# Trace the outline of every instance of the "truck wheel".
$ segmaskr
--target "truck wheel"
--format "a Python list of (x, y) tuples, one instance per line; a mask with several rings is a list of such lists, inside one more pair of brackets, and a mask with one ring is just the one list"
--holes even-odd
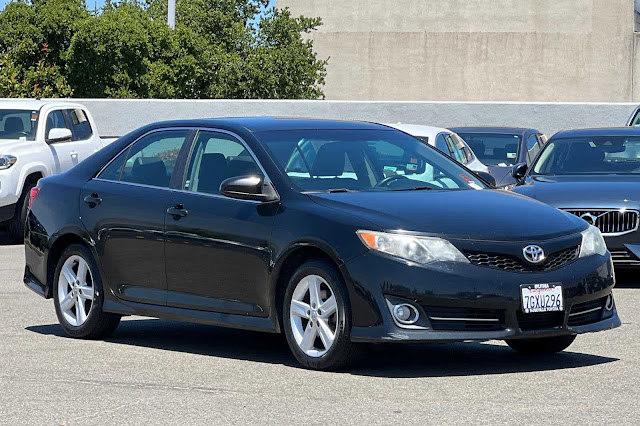
[(13, 218), (8, 222), (8, 231), (13, 242), (20, 243), (24, 241), (24, 233), (29, 201), (29, 195), (32, 188), (37, 185), (34, 183), (29, 183), (24, 186), (21, 196), (16, 204), (16, 210)]

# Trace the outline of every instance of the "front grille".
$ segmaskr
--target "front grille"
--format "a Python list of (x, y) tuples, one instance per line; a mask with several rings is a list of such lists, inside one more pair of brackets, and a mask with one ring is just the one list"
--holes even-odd
[(620, 251), (611, 251), (612, 261), (613, 259), (614, 264), (621, 266), (640, 266), (640, 260), (636, 256), (625, 250)]
[(518, 272), (526, 272), (547, 271), (559, 268), (577, 259), (580, 251), (580, 246), (576, 246), (551, 253), (543, 263), (539, 264), (531, 264), (515, 256), (506, 255), (494, 253), (473, 252), (467, 251), (465, 253), (470, 262), (476, 265)]
[(552, 328), (562, 327), (564, 320), (564, 312), (525, 313), (518, 311), (517, 314), (517, 318), (520, 329), (524, 331)]
[(500, 310), (441, 307), (422, 306), (426, 313), (432, 326), (433, 330), (440, 331), (493, 331), (505, 329), (504, 316), (504, 311)]
[(577, 304), (572, 307), (570, 313), (568, 323), (569, 326), (578, 326), (598, 322), (602, 317), (603, 308), (606, 300), (606, 296), (605, 298), (596, 299), (591, 301)]
[(620, 209), (616, 210), (602, 209), (565, 209), (565, 211), (582, 218), (591, 224), (599, 228), (604, 235), (618, 235), (632, 232), (638, 229), (639, 225), (639, 212), (634, 210), (628, 210)]

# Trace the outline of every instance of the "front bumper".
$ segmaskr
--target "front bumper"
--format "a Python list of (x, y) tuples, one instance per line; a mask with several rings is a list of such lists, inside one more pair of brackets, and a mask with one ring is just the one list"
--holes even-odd
[[(610, 255), (582, 258), (554, 271), (530, 273), (512, 272), (469, 264), (455, 264), (443, 262), (425, 266), (409, 263), (370, 252), (346, 263), (345, 268), (353, 286), (351, 299), (353, 315), (352, 340), (362, 342), (400, 342), (485, 340), (545, 337), (586, 333), (614, 328), (621, 325), (615, 306), (608, 310), (604, 306), (615, 282)], [(562, 285), (565, 311), (558, 313), (526, 314), (522, 313), (520, 285), (554, 283)], [(387, 299), (411, 302), (421, 313), (423, 329), (406, 329), (396, 325), (387, 306)], [(492, 322), (477, 321), (478, 318), (491, 318)]]

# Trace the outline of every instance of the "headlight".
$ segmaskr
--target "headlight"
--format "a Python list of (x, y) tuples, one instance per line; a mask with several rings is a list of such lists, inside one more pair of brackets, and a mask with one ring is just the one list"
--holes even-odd
[(582, 242), (580, 254), (580, 258), (596, 254), (605, 255), (607, 250), (606, 244), (602, 235), (600, 231), (597, 227), (590, 225), (588, 229), (582, 232)]
[(430, 237), (421, 237), (408, 235), (361, 230), (356, 232), (361, 240), (368, 248), (397, 257), (418, 263), (425, 264), (438, 261), (447, 261), (469, 263), (468, 259), (452, 244), (448, 241), (440, 238)]
[(0, 155), (0, 170), (7, 169), (14, 165), (18, 159), (14, 156), (8, 155)]

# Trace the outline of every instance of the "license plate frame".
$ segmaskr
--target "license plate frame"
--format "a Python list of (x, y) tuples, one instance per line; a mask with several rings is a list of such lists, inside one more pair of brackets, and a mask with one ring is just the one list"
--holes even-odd
[(542, 283), (540, 284), (526, 284), (520, 286), (521, 307), (524, 314), (529, 314), (551, 312), (564, 312), (565, 308), (564, 303), (564, 297), (561, 283)]

